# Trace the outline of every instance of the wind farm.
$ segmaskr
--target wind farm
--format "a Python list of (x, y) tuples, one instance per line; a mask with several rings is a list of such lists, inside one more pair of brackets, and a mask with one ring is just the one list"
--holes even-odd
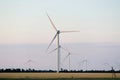
[[(34, 66), (34, 62), (34, 61), (30, 59), (25, 63), (30, 65), (28, 67), (29, 67), (29, 68), (25, 70), (23, 69), (5, 69), (7, 70), (1, 69), (0, 72), (3, 72), (1, 73), (0, 74), (0, 79), (11, 79), (11, 80), (15, 78), (16, 79), (22, 79), (20, 80), (29, 79), (27, 80), (36, 79), (37, 80), (46, 79), (44, 80), (49, 79), (47, 80), (52, 79), (63, 79), (61, 80), (67, 79), (84, 80), (84, 79), (89, 80), (93, 79), (98, 80), (98, 79), (102, 80), (106, 79), (113, 80), (111, 79), (119, 80), (120, 76), (120, 72), (119, 70), (117, 71), (114, 70), (114, 67), (107, 63), (104, 63), (104, 65), (106, 65), (110, 67), (111, 69), (109, 71), (101, 70), (88, 70), (89, 66), (87, 64), (88, 60), (87, 59), (83, 59), (81, 58), (81, 54), (79, 53), (73, 53), (66, 48), (65, 49), (62, 45), (61, 47), (60, 40), (60, 34), (64, 33), (75, 32), (81, 32), (79, 31), (62, 31), (58, 30), (52, 20), (48, 14), (47, 12), (47, 16), (52, 26), (52, 27), (56, 32), (56, 33), (52, 40), (48, 46), (45, 52), (46, 55), (51, 55), (51, 53), (56, 53), (57, 55), (57, 69), (55, 70), (35, 70), (33, 66)], [(77, 70), (72, 69), (71, 66), (73, 62), (71, 61), (73, 60), (72, 57), (73, 55), (78, 57), (82, 59), (82, 61), (76, 61), (78, 60), (77, 58), (73, 61), (79, 62), (79, 69), (80, 68), (82, 69)], [(50, 52), (49, 49), (53, 43), (56, 38), (57, 38), (57, 45), (53, 45), (55, 46), (58, 47), (52, 50)], [(64, 62), (68, 59), (68, 64), (67, 62), (68, 68), (69, 69), (64, 69), (63, 64), (64, 66)], [(86, 70), (85, 70), (80, 67), (81, 65), (82, 67), (83, 63), (87, 63), (85, 64), (86, 66)], [(61, 55), (64, 50), (67, 54), (63, 54), (65, 55), (64, 57)], [(12, 73), (6, 73), (8, 72), (14, 72)], [(32, 67), (31, 64), (32, 64), (33, 64)], [(39, 63), (38, 65), (40, 65)], [(56, 51), (58, 52), (55, 52)]]
[[(39, 79), (37, 80), (44, 79), (73, 79), (77, 80), (78, 79), (82, 80), (82, 78), (85, 79), (89, 79), (89, 80), (94, 78), (96, 80), (99, 78), (101, 80), (108, 79), (112, 79), (119, 80), (120, 76), (120, 72), (119, 70), (115, 70), (114, 67), (107, 63), (103, 64), (106, 65), (111, 69), (107, 71), (102, 69), (103, 70), (98, 70), (90, 69), (87, 63), (88, 63), (88, 59), (86, 59), (82, 58), (81, 52), (74, 53), (72, 52), (68, 49), (63, 46), (66, 43), (62, 44), (61, 43), (60, 34), (67, 33), (76, 32), (78, 32), (73, 34), (78, 34), (79, 30), (65, 31), (58, 30), (57, 28), (48, 14), (47, 12), (46, 14), (52, 26), (51, 28), (55, 30), (56, 34), (55, 35), (49, 44), (44, 54), (49, 55), (51, 55), (51, 53), (55, 53), (57, 57), (56, 56), (57, 63), (53, 64), (57, 66), (58, 67), (54, 70), (41, 70), (39, 69), (35, 70), (35, 65), (40, 66), (41, 64), (35, 62), (31, 59), (27, 60), (28, 61), (24, 64), (28, 65), (27, 67), (29, 68), (25, 69), (18, 69), (20, 68), (14, 69), (0, 69), (0, 75), (0, 79), (11, 79), (11, 80), (15, 78), (16, 79), (23, 79), (23, 80), (27, 78), (28, 80), (35, 79)], [(72, 69), (74, 65), (74, 67), (78, 65), (73, 64), (75, 62), (79, 63), (79, 68), (78, 70)], [(55, 41), (56, 38), (56, 45), (53, 46), (57, 48), (55, 48), (52, 50), (50, 50), (51, 45), (53, 45)], [(73, 49), (72, 46), (69, 46), (69, 48)], [(78, 56), (75, 58), (71, 57), (73, 56)], [(65, 66), (66, 65), (69, 67), (65, 68)], [(8, 73), (8, 72), (12, 72), (13, 73)], [(85, 67), (84, 65), (83, 63), (85, 63)], [(28, 46), (27, 49), (29, 50)], [(84, 68), (80, 67), (83, 66)], [(91, 47), (92, 46), (88, 47), (91, 48)], [(68, 62), (65, 61), (68, 60)], [(83, 47), (85, 46), (80, 46)], [(36, 51), (36, 46), (35, 49)], [(75, 49), (74, 51), (76, 52)], [(85, 55), (84, 57), (86, 57)], [(81, 50), (82, 52), (82, 49)], [(73, 61), (74, 59), (74, 62)]]
[(120, 56), (120, 0), (0, 0), (0, 80), (60, 80), (116, 80), (120, 80), (120, 60), (119, 62)]

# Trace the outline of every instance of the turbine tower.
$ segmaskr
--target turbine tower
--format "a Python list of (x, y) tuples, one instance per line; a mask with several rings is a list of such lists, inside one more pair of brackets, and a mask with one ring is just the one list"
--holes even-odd
[(78, 31), (62, 31), (58, 30), (52, 21), (48, 14), (46, 13), (49, 20), (54, 29), (55, 29), (56, 33), (54, 37), (50, 43), (47, 49), (48, 50), (51, 45), (56, 38), (57, 36), (57, 73), (59, 73), (60, 69), (60, 37), (59, 39), (60, 33), (75, 32), (80, 32)]

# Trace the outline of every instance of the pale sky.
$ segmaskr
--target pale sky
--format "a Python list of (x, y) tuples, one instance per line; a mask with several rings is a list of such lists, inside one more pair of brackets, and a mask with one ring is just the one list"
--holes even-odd
[[(61, 45), (66, 48), (68, 48), (71, 52), (80, 54), (80, 56), (73, 56), (71, 60), (72, 60), (71, 65), (74, 65), (70, 68), (74, 69), (78, 69), (78, 67), (82, 69), (78, 64), (80, 62), (85, 59), (87, 59), (89, 63), (88, 68), (89, 69), (110, 69), (110, 66), (106, 66), (101, 64), (108, 63), (113, 66), (114, 64), (119, 70), (118, 65), (120, 66), (120, 62), (118, 60), (120, 57), (120, 4), (120, 0), (0, 0), (0, 68), (11, 67), (11, 68), (16, 67), (21, 67), (26, 68), (22, 65), (25, 63), (29, 60), (33, 60), (34, 64), (34, 68), (39, 69), (56, 69), (56, 51), (52, 54), (44, 54), (45, 50), (52, 39), (56, 33), (49, 20), (46, 14), (46, 12), (47, 12), (53, 21), (56, 26), (57, 29), (62, 30), (79, 30), (80, 32), (75, 33), (71, 33), (61, 34), (60, 39)], [(66, 52), (62, 51), (61, 55), (61, 62), (63, 59), (67, 54)], [(68, 61), (66, 61), (63, 66), (64, 68), (68, 68)], [(51, 50), (55, 48), (57, 46), (53, 45), (52, 45), (50, 49)]]
[(52, 19), (57, 28), (61, 30), (79, 30), (82, 32), (78, 33), (75, 33), (63, 34), (61, 38), (62, 38), (62, 42), (76, 43), (77, 42), (104, 42), (120, 43), (120, 4), (119, 6), (120, 2), (119, 0), (0, 0), (0, 44), (16, 44), (27, 43), (31, 44), (45, 43), (49, 43), (50, 41), (53, 37), (55, 33), (55, 31), (52, 27), (46, 15), (46, 10)]

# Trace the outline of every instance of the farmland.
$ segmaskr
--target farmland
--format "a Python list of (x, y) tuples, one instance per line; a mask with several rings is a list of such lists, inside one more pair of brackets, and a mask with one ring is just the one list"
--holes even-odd
[[(107, 80), (108, 77), (110, 79), (111, 78), (112, 80), (112, 73), (0, 73), (0, 77), (1, 79), (0, 80), (3, 80), (8, 78), (9, 80), (12, 79), (10, 80), (19, 79), (21, 80), (22, 78), (23, 80), (28, 79), (26, 80), (31, 79), (29, 80), (36, 79), (36, 80), (39, 79), (37, 80), (42, 79), (47, 79), (45, 80), (50, 79), (48, 80), (53, 79), (51, 80), (58, 79), (64, 79), (62, 80), (67, 79), (69, 78), (70, 79), (74, 79), (78, 80), (76, 79), (82, 80), (82, 78), (85, 78), (83, 80), (92, 79), (93, 80), (97, 78), (98, 80), (98, 78), (102, 78), (102, 80), (104, 80), (104, 78), (106, 78), (105, 80)], [(116, 79), (117, 80), (117, 78), (120, 78), (120, 73), (116, 73)]]
[(13, 79), (6, 78), (2, 78), (2, 79), (0, 77), (0, 80), (115, 80), (119, 80), (119, 78), (114, 79), (110, 78), (68, 78), (70, 79), (66, 78), (60, 78), (62, 79), (58, 78), (54, 79), (55, 78), (51, 79), (38, 79), (26, 78)]

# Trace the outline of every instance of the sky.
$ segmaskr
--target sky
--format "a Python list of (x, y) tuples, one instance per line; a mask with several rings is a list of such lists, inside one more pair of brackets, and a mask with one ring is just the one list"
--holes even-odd
[[(0, 53), (1, 55), (0, 62), (2, 66), (14, 65), (18, 63), (23, 63), (30, 59), (34, 59), (32, 60), (39, 58), (36, 61), (43, 63), (41, 67), (43, 70), (43, 68), (48, 69), (47, 65), (51, 65), (51, 69), (55, 69), (55, 66), (56, 62), (52, 63), (52, 62), (53, 61), (49, 62), (50, 59), (51, 61), (53, 57), (56, 57), (54, 53), (50, 56), (48, 58), (47, 54), (44, 54), (45, 47), (46, 49), (48, 45), (56, 33), (49, 20), (46, 14), (46, 12), (47, 12), (53, 21), (56, 26), (57, 30), (69, 30), (78, 30), (81, 32), (71, 33), (61, 34), (60, 37), (60, 44), (70, 49), (71, 51), (76, 52), (81, 52), (82, 59), (86, 58), (94, 64), (98, 63), (98, 62), (94, 62), (93, 55), (98, 54), (96, 57), (102, 53), (100, 61), (98, 60), (100, 64), (103, 64), (101, 60), (103, 59), (103, 60), (109, 55), (109, 57), (114, 57), (107, 60), (105, 61), (111, 64), (116, 63), (114, 62), (119, 63), (118, 61), (118, 57), (120, 57), (120, 36), (120, 4), (120, 0), (0, 0), (0, 48), (1, 52)], [(79, 61), (75, 60), (75, 62), (73, 59), (73, 63), (77, 64), (81, 59)], [(53, 45), (51, 48), (51, 51), (55, 46), (55, 41)], [(42, 57), (46, 57), (47, 55), (47, 60), (43, 60), (45, 59)], [(17, 59), (18, 59), (16, 63), (13, 61)], [(5, 56), (8, 56), (7, 61), (5, 57)], [(87, 54), (91, 51), (91, 52), (94, 52), (90, 54)], [(10, 58), (13, 57), (17, 57), (13, 59)], [(20, 59), (24, 57), (24, 58), (25, 59), (21, 60)], [(108, 53), (110, 52), (110, 56)], [(95, 67), (98, 69), (100, 68)], [(23, 55), (25, 56), (20, 56)], [(30, 57), (33, 56), (35, 57)], [(67, 65), (67, 60), (66, 63)]]
[[(68, 43), (75, 42), (105, 42), (116, 43), (120, 43), (120, 23), (119, 25), (120, 19), (120, 4), (119, 6), (120, 1), (118, 0), (74, 0), (76, 1), (70, 0), (59, 0), (61, 1), (55, 0), (51, 0), (53, 1), (47, 0), (19, 0), (0, 0), (0, 26), (0, 44), (15, 44), (28, 43), (30, 44), (47, 43), (51, 40), (55, 33), (55, 31), (52, 27), (46, 15), (46, 11), (52, 19), (57, 28), (57, 29), (64, 30), (78, 30), (82, 31), (80, 33), (76, 33), (64, 34), (62, 38), (63, 38), (63, 42), (70, 42)], [(67, 40), (72, 39), (69, 41)]]

